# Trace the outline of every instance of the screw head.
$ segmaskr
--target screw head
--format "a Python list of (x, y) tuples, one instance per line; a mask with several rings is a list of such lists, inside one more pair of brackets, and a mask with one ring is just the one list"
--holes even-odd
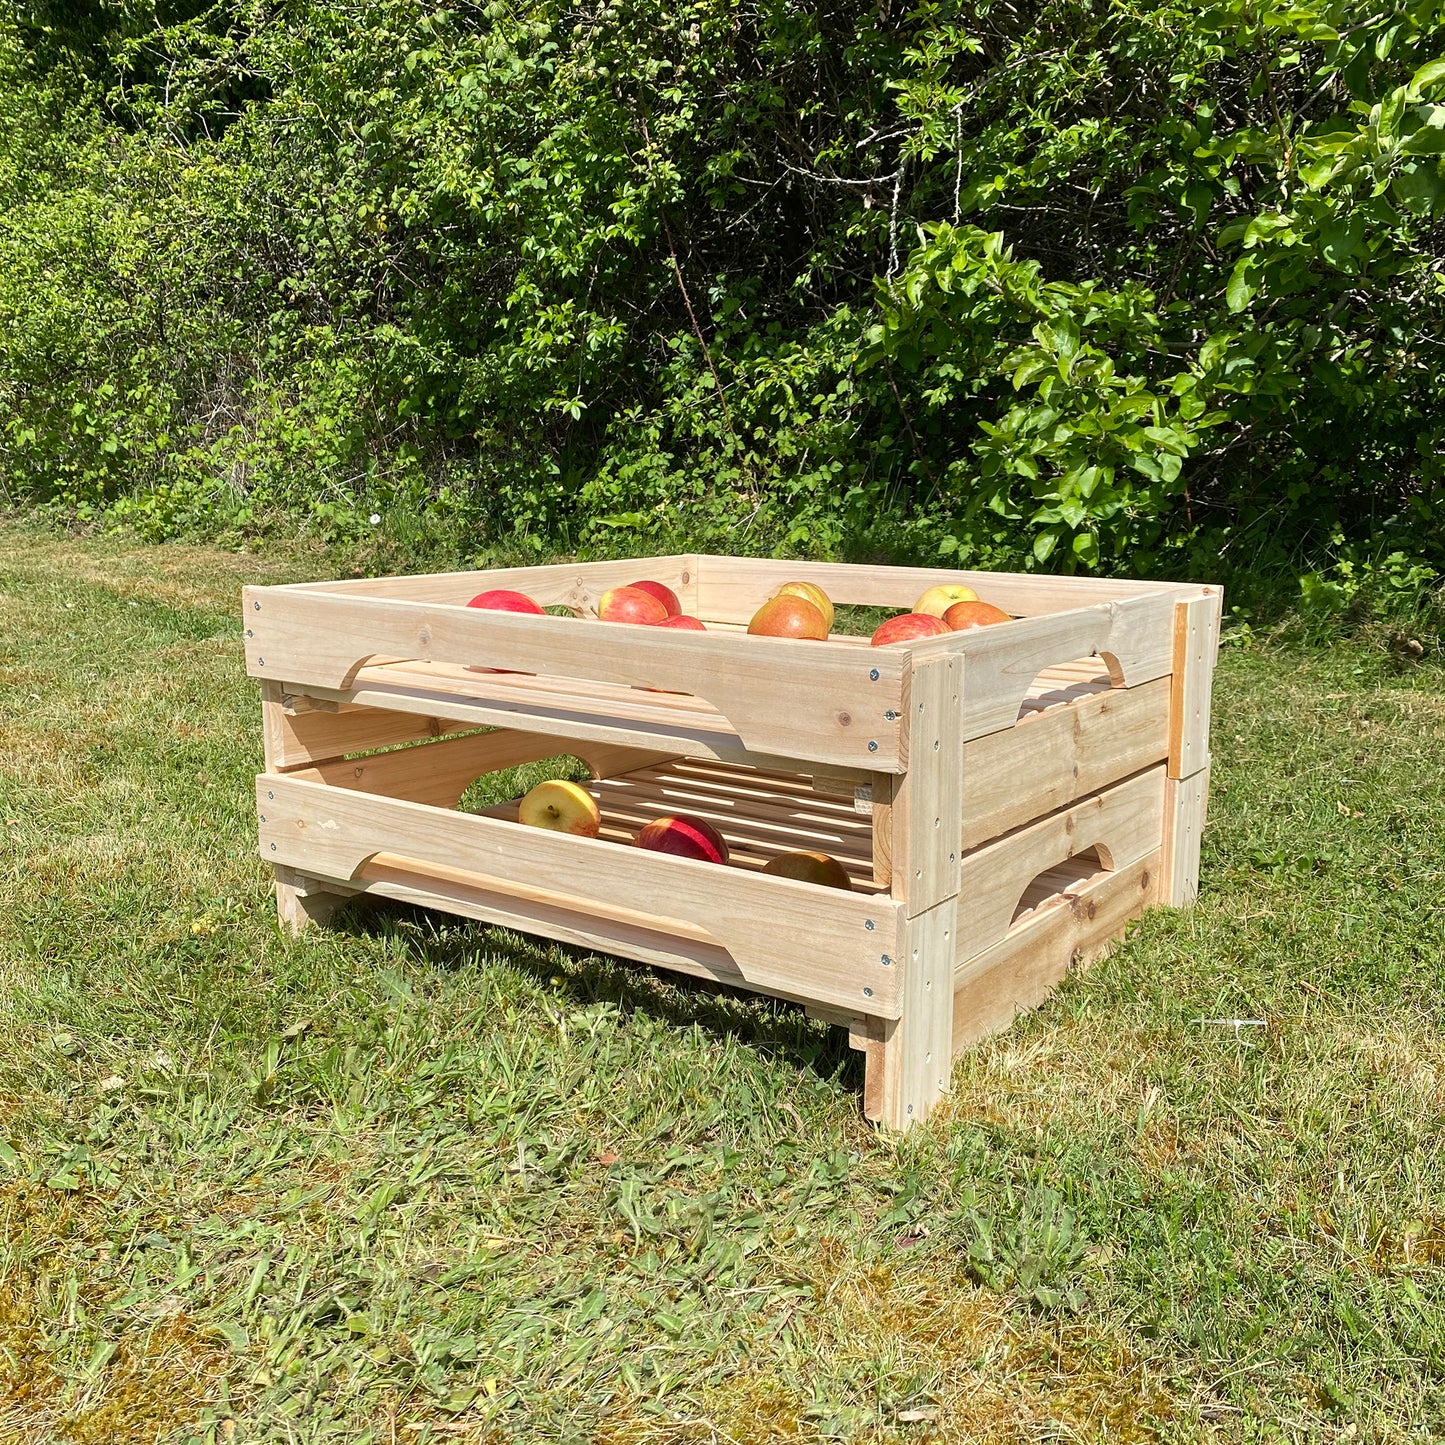
[(870, 740), (868, 744), (868, 750), (875, 753), (878, 749), (878, 743), (874, 740)]
[(863, 991), (865, 997), (873, 997), (873, 990), (866, 986)]
[(257, 662), (258, 666), (264, 666), (264, 658), (258, 657)]
[(870, 680), (878, 681), (880, 677), (880, 673), (878, 669), (870, 669), (869, 676)]
[(261, 605), (259, 601), (253, 601), (253, 610), (260, 610)]
[(891, 709), (885, 712), (885, 719), (891, 722), (897, 719), (898, 713), (894, 710)]
[(253, 637), (253, 630), (249, 628), (245, 630), (245, 636), (249, 638)]
[(259, 821), (264, 824), (267, 820), (267, 819), (265, 814), (259, 814)]
[(869, 931), (873, 931), (875, 927), (874, 920), (869, 919), (865, 921), (865, 929)]
[(270, 851), (277, 851), (277, 844), (273, 842), (270, 845)]
[(890, 955), (885, 954), (881, 956), (881, 964), (884, 966), (891, 966), (893, 961)]
[(269, 800), (274, 800), (274, 791), (268, 791), (267, 796)]

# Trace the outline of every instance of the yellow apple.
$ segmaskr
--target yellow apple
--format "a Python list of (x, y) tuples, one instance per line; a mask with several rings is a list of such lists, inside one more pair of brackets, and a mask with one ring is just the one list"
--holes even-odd
[(549, 780), (536, 785), (521, 800), (518, 810), (518, 821), (526, 825), (586, 837), (597, 837), (600, 831), (601, 819), (598, 805), (590, 793), (577, 783), (566, 780)]
[(813, 603), (823, 615), (827, 629), (831, 632), (835, 614), (833, 603), (822, 588), (811, 582), (787, 582), (780, 587), (776, 596), (793, 595)]
[(941, 617), (949, 606), (962, 601), (977, 601), (977, 594), (973, 589), (961, 584), (941, 584), (928, 588), (919, 598), (911, 611), (917, 613)]

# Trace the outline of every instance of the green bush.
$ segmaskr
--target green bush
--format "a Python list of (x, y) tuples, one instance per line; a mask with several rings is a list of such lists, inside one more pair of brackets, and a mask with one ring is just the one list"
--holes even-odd
[(1354, 596), (1376, 557), (1423, 588), (1445, 563), (1440, 347), (1445, 295), (1445, 23), (1436, 2), (1377, 9), (1355, 0), (970, 4), (934, 0), (904, 12), (860, 4), (625, 0), (568, 9), (549, 0), (263, 4), (224, 0), (212, 7), (44, 6), (0, 22), (0, 486), (7, 496), (169, 533), (249, 533), (300, 522), (344, 542), (380, 524), (422, 553), (632, 548), (657, 542), (1143, 573), (1315, 577)]

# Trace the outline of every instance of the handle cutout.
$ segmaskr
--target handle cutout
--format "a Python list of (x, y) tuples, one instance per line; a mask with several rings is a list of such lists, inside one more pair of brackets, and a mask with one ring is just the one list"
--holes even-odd
[(1026, 886), (1014, 911), (1009, 927), (1015, 926), (1045, 908), (1061, 902), (1069, 894), (1097, 880), (1112, 870), (1112, 860), (1105, 845), (1096, 845), (1042, 871)]

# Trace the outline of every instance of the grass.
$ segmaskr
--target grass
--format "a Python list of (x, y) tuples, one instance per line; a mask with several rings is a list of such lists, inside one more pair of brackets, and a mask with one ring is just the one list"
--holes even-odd
[(930, 1126), (899, 1142), (859, 1121), (857, 1056), (798, 1012), (481, 927), (390, 908), (354, 911), (337, 931), (292, 942), (278, 933), (254, 843), (249, 787), (260, 762), (255, 691), (242, 674), (235, 611), (239, 583), (316, 573), (317, 557), (276, 563), (203, 549), (67, 540), (10, 526), (0, 536), (0, 1439), (7, 1442), (566, 1441), (1420, 1440), (1445, 1431), (1445, 1176), (1438, 1166), (1445, 1087), (1445, 704), (1439, 671), (1366, 647), (1226, 650), (1217, 686), (1215, 791), (1198, 908), (1148, 916), (1113, 956), (957, 1065), (951, 1102)]

